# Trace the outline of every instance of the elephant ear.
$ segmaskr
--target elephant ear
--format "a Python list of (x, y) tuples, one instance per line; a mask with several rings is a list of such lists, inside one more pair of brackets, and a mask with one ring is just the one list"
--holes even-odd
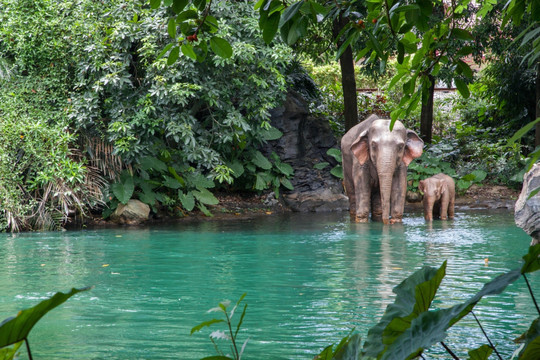
[(369, 156), (368, 133), (365, 129), (361, 134), (356, 141), (352, 143), (351, 147), (351, 151), (358, 161), (359, 161), (360, 165), (364, 165), (367, 160), (368, 160)]
[(426, 181), (423, 180), (419, 181), (418, 187), (419, 189), (422, 193), (425, 193), (425, 182)]
[(407, 140), (403, 157), (403, 161), (407, 167), (412, 161), (412, 160), (421, 156), (423, 152), (423, 148), (424, 142), (415, 132), (411, 130), (407, 130)]
[(441, 181), (440, 179), (438, 185), (439, 187), (441, 196), (445, 192), (447, 187), (445, 181), (441, 179)]

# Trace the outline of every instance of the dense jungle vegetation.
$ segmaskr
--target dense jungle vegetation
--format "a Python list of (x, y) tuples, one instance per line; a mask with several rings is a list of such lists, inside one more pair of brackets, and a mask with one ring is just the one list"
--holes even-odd
[[(308, 75), (319, 85), (319, 95), (307, 98), (314, 112), (326, 117), (339, 137), (351, 124), (351, 83), (353, 87), (353, 121), (373, 112), (385, 114), (421, 132), (429, 145), (423, 156), (410, 167), (412, 189), (417, 180), (443, 170), (457, 178), (462, 191), (474, 182), (488, 181), (518, 187), (527, 165), (536, 158), (534, 133), (516, 132), (534, 119), (539, 83), (539, 7), (536, 1), (486, 2), (393, 1), (393, 7), (382, 1), (213, 1), (197, 0), (107, 1), (1, 0), (0, 27), (0, 230), (60, 229), (72, 216), (86, 216), (91, 212), (107, 214), (132, 197), (150, 205), (153, 211), (165, 210), (178, 216), (197, 209), (209, 215), (208, 205), (216, 204), (215, 190), (258, 192), (291, 188), (292, 168), (274, 155), (266, 158), (259, 150), (261, 144), (282, 136), (271, 124), (269, 111), (279, 106), (291, 88), (301, 93)], [(430, 102), (436, 81), (456, 85), (459, 95)], [(377, 95), (356, 94), (356, 86), (379, 88)], [(354, 59), (354, 77), (345, 66)]]

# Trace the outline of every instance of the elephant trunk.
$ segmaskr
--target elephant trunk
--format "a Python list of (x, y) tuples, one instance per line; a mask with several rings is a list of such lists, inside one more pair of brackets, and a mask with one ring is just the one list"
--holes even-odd
[(378, 162), (377, 166), (377, 170), (379, 181), (379, 185), (381, 201), (382, 215), (382, 220), (384, 224), (390, 224), (391, 197), (393, 177), (396, 165), (394, 158), (395, 158), (395, 154), (385, 154), (386, 156), (382, 157), (381, 161)]
[(433, 210), (435, 201), (433, 199), (427, 198), (425, 196), (424, 200), (423, 205), (424, 203), (424, 217), (426, 221), (432, 221), (433, 219)]

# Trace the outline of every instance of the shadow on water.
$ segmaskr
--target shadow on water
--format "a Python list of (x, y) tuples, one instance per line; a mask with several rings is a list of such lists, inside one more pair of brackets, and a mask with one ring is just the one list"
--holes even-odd
[[(454, 220), (425, 223), (421, 213), (408, 214), (402, 224), (351, 223), (347, 213), (311, 214), (289, 214), (231, 221), (213, 221), (131, 230), (126, 228), (56, 233), (0, 235), (0, 289), (0, 320), (56, 291), (76, 286), (96, 285), (93, 290), (71, 299), (42, 320), (31, 333), (33, 351), (38, 358), (79, 359), (197, 359), (214, 354), (207, 331), (190, 336), (191, 327), (213, 316), (205, 311), (225, 299), (236, 300), (243, 292), (247, 292), (248, 312), (239, 338), (251, 338), (246, 350), (246, 358), (285, 359), (310, 359), (324, 347), (339, 340), (355, 326), (364, 338), (367, 330), (376, 323), (394, 297), (392, 289), (416, 269), (426, 265), (438, 267), (448, 259), (447, 275), (434, 303), (435, 307), (446, 307), (463, 300), (501, 272), (516, 267), (529, 242), (528, 236), (514, 225), (512, 215), (507, 212), (459, 212)], [(484, 325), (508, 354), (513, 348), (509, 341), (523, 331), (534, 310), (523, 285), (518, 282), (497, 298), (482, 300), (477, 311), (483, 317)], [(483, 340), (475, 325), (465, 318), (460, 326), (450, 332), (449, 339), (463, 349)], [(535, 289), (540, 290), (536, 280)]]

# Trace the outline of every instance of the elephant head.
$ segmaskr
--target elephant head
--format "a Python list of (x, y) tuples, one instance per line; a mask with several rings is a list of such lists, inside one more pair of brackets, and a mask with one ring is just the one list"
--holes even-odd
[[(406, 168), (413, 159), (420, 157), (423, 151), (423, 142), (414, 131), (406, 129), (401, 122), (396, 121), (392, 130), (390, 130), (390, 120), (382, 119), (378, 119), (373, 122), (370, 127), (363, 131), (351, 147), (353, 154), (362, 166), (369, 161), (375, 167), (378, 179), (381, 200), (382, 214), (382, 219), (384, 223), (394, 222), (390, 220), (391, 202), (395, 202), (402, 201), (403, 205), (406, 191)], [(395, 175), (396, 171), (400, 171), (401, 177)], [(392, 199), (401, 197), (403, 200), (394, 200)], [(393, 184), (394, 181), (399, 181), (399, 184)]]

